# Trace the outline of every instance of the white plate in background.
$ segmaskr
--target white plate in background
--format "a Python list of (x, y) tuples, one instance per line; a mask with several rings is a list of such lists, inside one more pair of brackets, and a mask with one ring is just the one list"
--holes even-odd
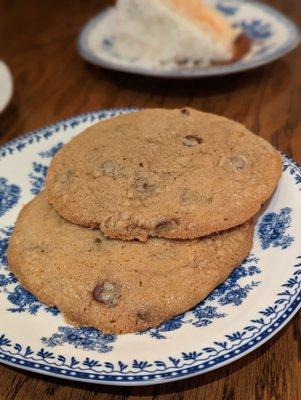
[(8, 67), (4, 62), (0, 60), (0, 113), (4, 110), (10, 101), (13, 93), (13, 83), (12, 76)]
[(226, 65), (205, 67), (155, 67), (142, 64), (138, 60), (134, 62), (125, 61), (114, 56), (114, 40), (109, 34), (106, 25), (106, 17), (110, 9), (105, 10), (91, 19), (83, 28), (78, 39), (78, 52), (86, 60), (96, 65), (109, 69), (137, 74), (169, 78), (192, 78), (231, 74), (255, 68), (271, 62), (283, 56), (295, 48), (300, 43), (300, 34), (296, 25), (288, 18), (274, 8), (262, 3), (234, 0), (208, 0), (212, 3), (236, 25), (240, 27), (252, 41), (253, 45), (251, 51), (239, 61)]

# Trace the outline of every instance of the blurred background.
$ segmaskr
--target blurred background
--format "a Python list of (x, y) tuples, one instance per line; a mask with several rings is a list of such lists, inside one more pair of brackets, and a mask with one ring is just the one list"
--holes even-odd
[[(0, 59), (4, 60), (11, 70), (14, 82), (14, 92), (12, 100), (5, 112), (0, 115), (0, 143), (17, 135), (75, 114), (101, 108), (132, 106), (139, 107), (179, 107), (186, 105), (224, 115), (243, 122), (252, 130), (272, 140), (274, 144), (290, 154), (298, 157), (292, 148), (301, 144), (301, 136), (296, 134), (296, 129), (300, 129), (298, 108), (300, 103), (301, 59), (301, 47), (272, 64), (253, 71), (230, 76), (190, 81), (171, 81), (113, 72), (88, 64), (78, 54), (76, 48), (77, 37), (84, 24), (97, 13), (115, 2), (107, 0), (26, 0), (1, 0), (0, 5)], [(301, 24), (301, 8), (299, 0), (267, 0), (266, 3), (272, 5), (294, 20), (297, 24)], [(290, 135), (291, 143), (287, 142), (286, 135)]]

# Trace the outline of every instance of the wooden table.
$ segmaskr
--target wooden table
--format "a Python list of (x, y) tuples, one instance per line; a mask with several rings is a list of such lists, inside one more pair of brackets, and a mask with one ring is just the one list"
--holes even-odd
[[(279, 61), (258, 70), (229, 77), (189, 81), (168, 81), (132, 76), (106, 71), (87, 64), (76, 54), (75, 41), (82, 24), (110, 1), (86, 0), (1, 0), (0, 5), (0, 55), (10, 66), (14, 77), (15, 89), (12, 103), (0, 117), (0, 144), (33, 129), (82, 112), (103, 108), (132, 106), (145, 107), (180, 107), (187, 105), (226, 116), (242, 122), (253, 131), (269, 140), (279, 149), (301, 162), (301, 47)], [(168, 399), (179, 400), (183, 399), (230, 400), (238, 399), (275, 400), (301, 400), (301, 354), (300, 313), (277, 336), (249, 355), (230, 365), (202, 376), (172, 384), (141, 388), (121, 388), (74, 383), (24, 372), (0, 365), (0, 400), (53, 399), (76, 400), (103, 399)], [(301, 3), (297, 0), (273, 0), (269, 1), (300, 24), (301, 22)]]

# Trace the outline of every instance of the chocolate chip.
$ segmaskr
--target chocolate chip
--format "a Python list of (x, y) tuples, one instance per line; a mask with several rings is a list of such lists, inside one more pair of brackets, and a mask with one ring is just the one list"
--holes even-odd
[(139, 165), (141, 167), (143, 167), (144, 166), (142, 162), (140, 162)]
[(143, 323), (147, 322), (148, 317), (148, 313), (144, 311), (141, 311), (136, 314), (138, 324), (139, 323)]
[(107, 282), (101, 282), (96, 285), (92, 293), (93, 299), (98, 302), (103, 303), (109, 307), (114, 307), (118, 304), (120, 297), (120, 288), (117, 284), (109, 282), (105, 281)]
[(175, 227), (179, 224), (179, 220), (177, 219), (165, 219), (156, 224), (155, 229), (157, 231), (168, 231)]
[(101, 170), (103, 175), (112, 177), (114, 179), (120, 178), (120, 177), (124, 176), (123, 169), (116, 161), (112, 160), (110, 160), (103, 162), (101, 165)]
[(234, 171), (243, 170), (245, 167), (246, 163), (242, 156), (234, 156), (230, 158), (230, 162), (231, 166)]
[(188, 147), (192, 147), (202, 143), (203, 141), (203, 139), (197, 136), (193, 135), (186, 135), (184, 139), (183, 140), (183, 145)]
[(97, 237), (95, 239), (95, 243), (99, 244), (103, 242), (102, 241), (101, 238)]
[(138, 196), (142, 198), (146, 198), (154, 194), (155, 190), (155, 185), (149, 182), (145, 179), (142, 177), (136, 177), (134, 181), (133, 186), (134, 191)]
[(189, 116), (190, 114), (190, 110), (187, 108), (183, 108), (179, 111), (183, 114)]

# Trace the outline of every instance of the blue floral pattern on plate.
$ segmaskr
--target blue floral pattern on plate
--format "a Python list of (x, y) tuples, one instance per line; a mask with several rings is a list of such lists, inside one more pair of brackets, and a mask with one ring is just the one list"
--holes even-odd
[[(257, 225), (254, 247), (250, 256), (228, 279), (190, 312), (177, 316), (160, 327), (140, 335), (135, 334), (122, 336), (106, 335), (89, 328), (75, 328), (67, 325), (60, 314), (55, 317), (42, 305), (36, 311), (35, 306), (39, 303), (21, 288), (12, 273), (8, 270), (6, 252), (8, 240), (21, 205), (28, 201), (43, 186), (44, 174), (36, 171), (34, 163), (41, 164), (46, 170), (52, 155), (57, 151), (59, 143), (65, 143), (80, 131), (95, 122), (128, 110), (102, 110), (63, 121), (11, 142), (0, 148), (0, 166), (4, 179), (11, 183), (11, 178), (6, 175), (6, 160), (18, 164), (22, 159), (22, 166), (15, 178), (21, 190), (20, 197), (14, 206), (0, 217), (0, 316), (1, 320), (0, 343), (0, 361), (22, 368), (34, 370), (38, 372), (90, 382), (131, 385), (148, 384), (178, 379), (209, 371), (241, 357), (273, 336), (300, 309), (301, 293), (301, 249), (300, 226), (301, 215), (300, 198), (301, 168), (286, 156), (283, 157), (283, 176), (279, 187)], [(42, 179), (33, 180), (31, 174)], [(24, 336), (17, 335), (19, 331), (24, 332)]]
[(258, 233), (261, 243), (262, 249), (267, 249), (271, 246), (276, 247), (280, 247), (281, 249), (285, 249), (289, 247), (293, 243), (294, 239), (291, 235), (285, 233), (290, 226), (291, 220), (292, 220), (291, 215), (292, 209), (288, 207), (284, 207), (278, 214), (274, 212), (265, 214), (262, 219), (259, 225), (258, 229)]
[[(254, 40), (262, 40), (267, 39), (271, 37), (273, 33), (271, 24), (262, 22), (261, 20), (257, 19), (253, 19), (253, 20), (246, 22), (248, 21), (243, 21), (235, 26), (240, 27), (247, 35), (249, 37)], [(265, 51), (269, 49), (264, 47)]]
[(21, 192), (21, 188), (17, 185), (9, 183), (6, 178), (2, 177), (0, 177), (0, 217), (14, 206), (16, 205), (20, 197)]
[(300, 191), (301, 189), (301, 172), (300, 168), (294, 160), (291, 160), (287, 158), (285, 158), (283, 162), (283, 172), (288, 172), (294, 179), (295, 180), (295, 184), (298, 185)]
[(225, 15), (228, 16), (232, 16), (236, 14), (238, 10), (238, 7), (234, 5), (230, 5), (222, 2), (223, 3), (217, 3), (216, 7), (218, 11), (219, 11)]
[(75, 328), (64, 326), (58, 328), (58, 332), (53, 334), (48, 338), (44, 337), (40, 340), (49, 347), (55, 347), (62, 344), (66, 343), (70, 344), (76, 348), (81, 348), (85, 350), (92, 350), (103, 353), (111, 351), (113, 348), (110, 344), (116, 341), (116, 335), (103, 334), (97, 330), (92, 328)]
[[(34, 161), (33, 164), (33, 168), (32, 172), (29, 173), (30, 182), (31, 186), (31, 193), (35, 195), (39, 193), (42, 190), (46, 176), (48, 168), (48, 165), (46, 165), (39, 161)], [(58, 142), (57, 144), (53, 146), (49, 149), (45, 151), (41, 151), (41, 152), (37, 154), (43, 159), (50, 159), (62, 148), (63, 144), (62, 142)]]

